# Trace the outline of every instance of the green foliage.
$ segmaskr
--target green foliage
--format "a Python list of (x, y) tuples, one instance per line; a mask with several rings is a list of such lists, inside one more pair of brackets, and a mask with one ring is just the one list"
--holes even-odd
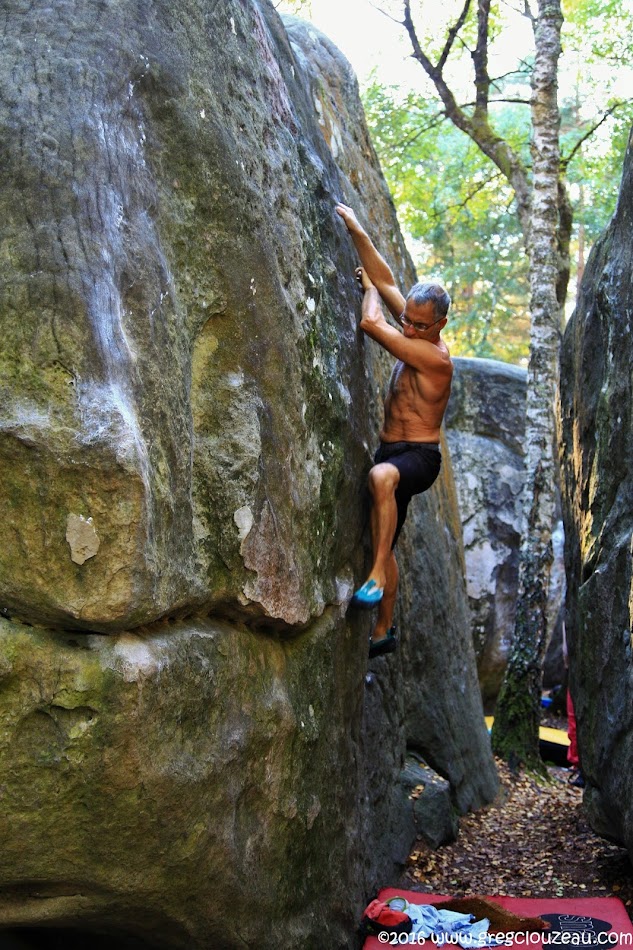
[[(384, 88), (374, 79), (364, 92), (364, 103), (370, 129), (403, 226), (409, 237), (419, 274), (433, 273), (445, 283), (455, 302), (446, 334), (455, 354), (491, 357), (517, 362), (526, 360), (529, 348), (529, 307), (528, 267), (510, 185), (472, 141), (445, 119), (438, 99), (394, 87)], [(566, 0), (565, 53), (561, 66), (561, 153), (574, 213), (571, 249), (573, 282), (590, 246), (608, 223), (617, 199), (623, 158), (633, 118), (633, 101), (617, 98), (615, 63), (632, 71), (629, 38), (633, 31), (633, 0)], [(529, 100), (530, 55), (517, 56), (516, 69), (496, 82), (491, 91), (490, 120), (495, 132), (519, 154), (529, 173), (530, 109), (524, 102), (503, 100)], [(447, 3), (441, 15), (442, 20), (425, 49), (435, 61), (462, 4)], [(453, 52), (465, 71), (469, 57), (466, 49), (476, 45), (474, 3)], [(503, 39), (503, 24), (497, 12), (491, 21), (490, 44)], [(465, 102), (473, 93), (464, 90)]]
[[(563, 35), (567, 48), (582, 53), (585, 64), (600, 63), (620, 69), (631, 61), (631, 46), (630, 39), (633, 27), (633, 10), (630, 0), (563, 0), (563, 11), (565, 19)], [(590, 82), (590, 76), (586, 74), (585, 79)]]
[[(475, 145), (437, 112), (437, 107), (414, 93), (400, 95), (397, 89), (385, 89), (374, 83), (364, 92), (364, 105), (374, 141), (403, 226), (410, 237), (418, 271), (425, 276), (434, 275), (445, 284), (454, 301), (446, 333), (455, 354), (504, 359), (515, 363), (527, 357), (529, 333), (527, 263), (509, 184)], [(507, 110), (498, 120), (500, 130), (526, 149), (529, 128)]]
[(308, 18), (312, 17), (312, 0), (279, 0), (274, 5), (277, 10), (281, 13), (285, 13), (302, 16)]
[[(633, 85), (633, 59), (631, 53), (630, 37), (633, 32), (633, 0), (565, 0), (563, 36), (565, 53), (562, 79), (572, 91), (563, 101), (561, 107), (561, 153), (563, 160), (574, 154), (566, 168), (567, 180), (574, 209), (574, 229), (572, 239), (572, 255), (577, 256), (580, 233), (587, 247), (596, 240), (606, 225), (615, 207), (620, 184), (623, 160), (633, 120), (633, 100), (626, 97)], [(575, 148), (582, 139), (581, 148)]]
[[(609, 120), (605, 134), (587, 139), (568, 166), (567, 179), (574, 208), (574, 241), (572, 250), (577, 252), (579, 231), (584, 228), (584, 238), (587, 245), (592, 244), (604, 229), (615, 207), (620, 185), (623, 161), (633, 120), (633, 103), (625, 102)], [(579, 138), (592, 124), (580, 121), (571, 109), (562, 114), (561, 142), (564, 155), (569, 153)]]

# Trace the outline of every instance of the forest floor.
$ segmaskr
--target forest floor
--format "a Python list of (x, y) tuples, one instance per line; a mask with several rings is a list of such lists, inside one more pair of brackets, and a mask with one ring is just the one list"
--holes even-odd
[(583, 813), (582, 790), (569, 785), (570, 772), (565, 768), (548, 766), (548, 780), (539, 780), (525, 773), (514, 775), (502, 762), (497, 761), (502, 790), (491, 806), (460, 818), (458, 839), (455, 843), (433, 850), (421, 840), (416, 843), (399, 886), (412, 890), (458, 896), (470, 894), (530, 897), (590, 897), (619, 896), (633, 920), (633, 870), (626, 850), (597, 836), (591, 829)]

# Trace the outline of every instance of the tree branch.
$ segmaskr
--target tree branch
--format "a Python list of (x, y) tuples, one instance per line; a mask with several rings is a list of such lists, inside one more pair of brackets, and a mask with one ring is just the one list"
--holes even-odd
[(443, 50), (437, 65), (437, 69), (442, 72), (447, 60), (455, 40), (464, 23), (469, 11), (471, 0), (465, 0), (464, 6), (460, 15), (454, 26), (450, 28), (446, 42)]
[(394, 17), (381, 7), (374, 3), (370, 1), (370, 5), (388, 19), (400, 26), (405, 25), (403, 21), (399, 20)]
[(520, 60), (520, 66), (518, 69), (512, 70), (495, 78), (490, 80), (491, 84), (496, 86), (503, 80), (511, 76), (529, 76), (531, 71), (528, 63), (524, 60)]
[(566, 158), (561, 158), (561, 168), (564, 172), (566, 170), (576, 154), (587, 139), (591, 137), (606, 120), (611, 115), (620, 107), (624, 105), (624, 102), (618, 101), (604, 113), (598, 122), (597, 122), (580, 138)]
[(427, 132), (435, 128), (447, 119), (446, 111), (442, 110), (436, 114), (430, 122), (425, 126), (419, 129), (407, 138), (406, 137), (398, 142), (394, 143), (393, 148), (403, 147), (405, 148), (414, 142)]
[[(411, 0), (404, 0), (404, 25), (410, 40), (414, 58), (419, 62), (434, 85), (445, 108), (446, 115), (456, 127), (468, 135), (507, 178), (515, 191), (518, 213), (525, 234), (529, 234), (529, 224), (530, 190), (526, 170), (519, 154), (493, 130), (489, 123), (487, 113), (477, 116), (478, 121), (467, 115), (457, 102), (454, 94), (445, 81), (441, 68), (434, 66), (421, 47), (411, 15)], [(462, 17), (467, 11), (467, 3), (462, 10)], [(489, 4), (491, 0), (479, 0), (480, 3)]]
[(466, 196), (463, 201), (455, 204), (446, 206), (441, 211), (433, 212), (428, 217), (438, 219), (450, 211), (464, 209), (473, 198), (489, 184), (502, 177), (501, 171), (496, 173), (478, 183)]
[(441, 77), (441, 72), (437, 71), (422, 49), (414, 25), (411, 14), (410, 0), (404, 0), (404, 17), (403, 24), (409, 37), (413, 51), (414, 58), (418, 60), (423, 67), (428, 76), (436, 83), (436, 76)]
[(518, 104), (531, 105), (531, 100), (527, 100), (519, 98), (498, 98), (489, 100), (490, 104), (499, 103), (509, 103)]
[(490, 5), (491, 0), (478, 0), (478, 22), (477, 45), (472, 57), (475, 73), (476, 104), (475, 109), (475, 121), (482, 121), (487, 115), (490, 81), (488, 70), (488, 40)]
[(526, 16), (527, 15), (531, 15), (531, 13), (528, 14), (529, 8), (529, 3), (524, 1), (523, 10), (515, 6), (507, 0), (501, 0), (501, 2), (512, 10), (520, 15)]
[[(531, 105), (531, 100), (527, 100), (518, 98), (497, 98), (488, 100), (488, 104), (505, 103), (518, 104)], [(464, 103), (459, 107), (463, 109), (476, 106), (476, 102), (469, 102), (468, 103)]]

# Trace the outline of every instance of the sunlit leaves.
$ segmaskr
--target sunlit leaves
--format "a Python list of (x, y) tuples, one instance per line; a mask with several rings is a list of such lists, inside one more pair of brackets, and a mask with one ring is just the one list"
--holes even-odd
[(301, 15), (305, 17), (310, 18), (312, 14), (312, 0), (277, 0), (274, 5), (281, 13), (289, 13), (293, 15)]
[[(365, 91), (364, 103), (372, 133), (402, 224), (412, 240), (418, 271), (425, 276), (432, 274), (445, 283), (454, 301), (446, 334), (456, 354), (503, 358), (514, 362), (527, 357), (529, 330), (527, 307), (527, 260), (513, 204), (513, 193), (505, 179), (473, 143), (442, 117), (436, 106), (410, 93), (403, 96), (396, 90), (385, 90), (375, 83)], [(513, 124), (510, 116), (501, 116), (501, 125), (519, 142), (527, 143), (527, 128), (523, 119)]]
[(563, 7), (565, 22), (563, 29), (563, 42), (568, 49), (583, 51), (586, 66), (593, 61), (607, 63), (618, 68), (631, 60), (631, 37), (633, 30), (633, 5), (630, 0), (564, 0)]
[[(365, 91), (365, 103), (372, 133), (403, 224), (411, 239), (418, 269), (423, 275), (432, 271), (448, 285), (456, 301), (450, 326), (456, 353), (518, 360), (527, 357), (529, 331), (528, 318), (527, 266), (510, 186), (475, 145), (445, 119), (442, 104), (437, 98), (395, 88), (381, 89), (376, 81)], [(572, 280), (590, 245), (605, 227), (615, 207), (623, 158), (633, 117), (633, 104), (616, 87), (628, 68), (633, 90), (633, 58), (628, 48), (633, 30), (633, 0), (566, 0), (565, 49), (559, 74), (563, 171), (573, 205)], [(530, 175), (530, 78), (533, 56), (528, 40), (532, 28), (527, 18), (520, 16), (524, 3), (493, 3), (489, 51), (516, 46), (516, 55), (501, 77), (493, 74), (488, 111), (490, 127), (513, 149)], [(449, 0), (440, 6), (424, 0), (412, 0), (411, 9), (428, 55), (436, 63), (449, 29), (464, 8), (464, 0)], [(476, 41), (476, 3), (472, 3), (463, 28), (451, 51), (452, 76), (461, 76), (456, 85), (464, 114), (473, 116), (471, 55)], [(394, 16), (402, 12), (402, 0), (385, 0)], [(508, 25), (514, 15), (511, 33)]]

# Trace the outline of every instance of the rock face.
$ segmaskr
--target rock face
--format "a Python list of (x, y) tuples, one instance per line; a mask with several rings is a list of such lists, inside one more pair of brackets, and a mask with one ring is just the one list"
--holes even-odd
[[(2, 621), (0, 632), (2, 835), (0, 918), (4, 925), (50, 923), (109, 929), (145, 938), (153, 945), (180, 947), (299, 946), (318, 920), (327, 946), (342, 945), (341, 920), (323, 921), (318, 904), (331, 885), (330, 874), (359, 858), (353, 835), (356, 788), (343, 764), (353, 762), (353, 737), (342, 725), (358, 717), (357, 690), (342, 690), (335, 675), (306, 677), (306, 669), (358, 668), (356, 640), (335, 635), (340, 619), (330, 616), (311, 628), (311, 635), (290, 643), (276, 642), (222, 622), (165, 623), (153, 630), (110, 637), (43, 631)], [(340, 906), (337, 912), (348, 916), (350, 908)]]
[[(495, 795), (496, 780), (474, 678), (457, 511), (449, 459), (436, 486), (418, 505), (401, 550), (410, 567), (399, 609), (405, 646), (394, 664), (378, 659), (365, 689), (368, 617), (345, 613), (354, 582), (362, 577), (368, 539), (362, 486), (371, 461), (390, 361), (357, 332), (359, 305), (351, 241), (332, 207), (340, 197), (356, 206), (404, 285), (415, 278), (369, 138), (351, 69), (327, 40), (296, 22), (284, 27), (268, 0), (92, 3), (78, 0), (37, 8), (17, 0), (6, 5), (0, 73), (2, 255), (0, 374), (0, 509), (6, 534), (0, 555), (0, 785), (3, 789), (0, 925), (72, 927), (138, 938), (163, 947), (351, 947), (362, 904), (406, 856), (415, 827), (402, 819), (402, 770), (409, 747), (449, 780), (455, 808), (477, 807)], [(425, 672), (429, 636), (443, 680), (440, 689)]]
[[(0, 602), (26, 621), (111, 632), (194, 608), (216, 609), (230, 601), (264, 622), (303, 625), (338, 598), (336, 569), (351, 558), (359, 527), (338, 531), (339, 511), (354, 509), (355, 479), (367, 423), (348, 408), (366, 402), (368, 393), (355, 330), (356, 298), (348, 243), (324, 198), (337, 190), (336, 170), (313, 120), (314, 107), (292, 77), (292, 56), (279, 22), (271, 28), (256, 5), (194, 3), (181, 14), (165, 2), (149, 7), (130, 1), (106, 6), (62, 1), (31, 20), (19, 2), (9, 6), (14, 30), (5, 35), (2, 187), (5, 269), (2, 303), (3, 328), (0, 514), (10, 537), (0, 556)], [(78, 561), (70, 530), (79, 520), (90, 521), (94, 541), (89, 559)], [(209, 36), (224, 37), (210, 53)]]
[[(523, 445), (527, 373), (523, 368), (494, 360), (458, 357), (454, 362), (454, 381), (446, 416), (447, 438), (450, 449), (463, 528), (467, 587), (480, 686), (485, 706), (492, 709), (502, 682), (514, 632), (521, 537), (522, 497), (525, 479)], [(544, 682), (553, 685), (561, 682), (564, 674), (560, 658), (561, 630), (559, 615), (564, 593), (563, 532), (561, 523), (554, 528), (554, 560), (550, 585), (549, 607), (551, 646), (544, 672)]]
[(561, 418), (568, 583), (567, 625), (570, 656), (570, 682), (576, 710), (580, 760), (587, 780), (585, 799), (594, 828), (624, 843), (633, 855), (633, 802), (629, 781), (633, 766), (633, 686), (631, 677), (633, 620), (632, 554), (633, 518), (633, 412), (631, 315), (633, 311), (632, 264), (633, 153), (629, 142), (618, 205), (611, 223), (592, 251), (581, 285), (577, 308), (565, 332), (561, 370)]
[(403, 786), (412, 805), (413, 814), (418, 833), (430, 847), (436, 848), (456, 840), (458, 831), (458, 822), (456, 813), (452, 804), (450, 785), (446, 780), (440, 778), (422, 762), (418, 761), (412, 754), (407, 760), (401, 774)]

